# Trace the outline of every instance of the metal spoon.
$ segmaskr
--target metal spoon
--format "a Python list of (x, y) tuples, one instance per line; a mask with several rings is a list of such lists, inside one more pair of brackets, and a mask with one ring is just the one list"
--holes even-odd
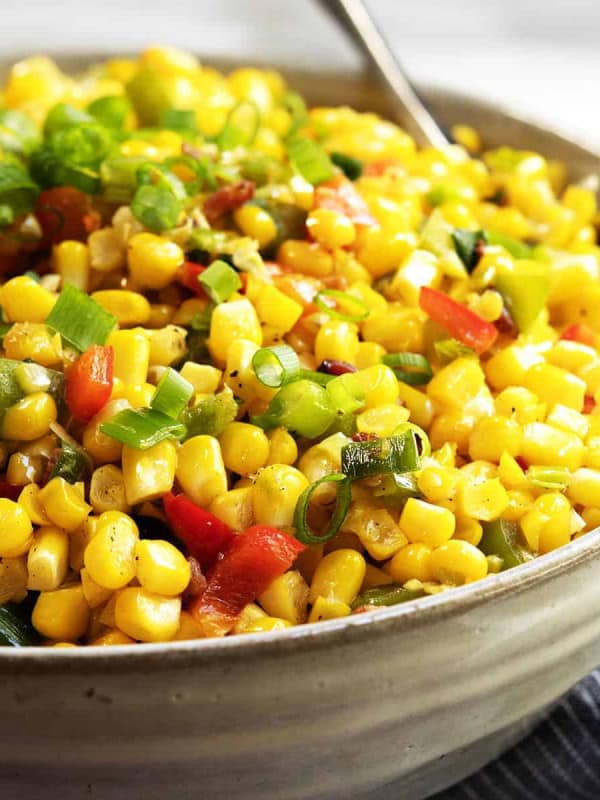
[(318, 0), (319, 4), (328, 12), (359, 47), (397, 100), (399, 120), (403, 126), (415, 139), (419, 145), (431, 145), (437, 147), (442, 147), (448, 144), (448, 139), (438, 124), (424, 105), (408, 79), (402, 67), (376, 26), (362, 0)]

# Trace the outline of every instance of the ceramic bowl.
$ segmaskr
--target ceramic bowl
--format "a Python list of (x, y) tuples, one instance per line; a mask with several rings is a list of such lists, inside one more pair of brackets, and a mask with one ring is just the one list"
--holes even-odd
[[(471, 773), (522, 737), (549, 705), (600, 662), (599, 532), (594, 532), (565, 547), (508, 572), (453, 591), (384, 610), (285, 631), (216, 640), (111, 648), (0, 650), (0, 797), (23, 800), (163, 800), (168, 797), (178, 800), (350, 800), (419, 800)], [(452, 94), (429, 91), (424, 94), (443, 123), (469, 122), (480, 129), (487, 144), (523, 146), (566, 161), (576, 179), (598, 168), (598, 158), (583, 148), (481, 102)], [(299, 75), (291, 80), (315, 102), (344, 103), (385, 110), (385, 99), (365, 82)]]

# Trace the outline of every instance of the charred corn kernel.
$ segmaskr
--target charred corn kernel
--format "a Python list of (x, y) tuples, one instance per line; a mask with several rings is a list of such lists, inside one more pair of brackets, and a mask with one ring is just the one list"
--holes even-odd
[(253, 524), (253, 506), (252, 495), (253, 489), (251, 486), (235, 488), (217, 496), (212, 502), (209, 507), (210, 512), (227, 524), (233, 529), (239, 531), (244, 530)]
[(28, 580), (27, 588), (36, 591), (51, 591), (56, 589), (64, 582), (68, 568), (69, 546), (68, 535), (63, 531), (55, 527), (42, 527), (36, 531), (33, 543), (29, 551), (27, 560)]
[(332, 250), (352, 244), (356, 237), (356, 231), (353, 222), (344, 214), (330, 209), (318, 208), (310, 213), (306, 223), (308, 232), (313, 239), (325, 248)]
[(89, 498), (93, 511), (97, 514), (107, 511), (114, 510), (128, 513), (130, 507), (127, 501), (123, 473), (117, 466), (109, 464), (100, 467), (93, 472), (90, 484)]
[(508, 506), (508, 497), (505, 489), (497, 477), (474, 484), (468, 481), (463, 482), (459, 488), (458, 495), (458, 508), (462, 516), (470, 517), (476, 519), (486, 521), (498, 518)]
[(423, 468), (418, 474), (417, 479), (418, 487), (426, 499), (431, 502), (444, 505), (453, 504), (455, 499), (458, 488), (461, 481), (461, 475), (457, 470), (448, 467), (431, 465)]
[(538, 365), (543, 366), (544, 359), (537, 348), (532, 345), (512, 345), (499, 351), (485, 365), (486, 376), (492, 388), (499, 391), (508, 387), (523, 384), (524, 380), (530, 369)]
[(115, 616), (116, 626), (123, 632), (134, 639), (144, 642), (158, 642), (171, 640), (176, 634), (180, 625), (181, 598), (166, 598), (140, 587), (128, 587), (118, 593), (115, 608)]
[(303, 310), (302, 305), (272, 285), (264, 285), (253, 302), (260, 321), (265, 325), (271, 326), (277, 331), (284, 333), (289, 332), (301, 317)]
[(91, 511), (91, 506), (86, 503), (83, 496), (83, 491), (76, 485), (71, 484), (61, 477), (55, 477), (46, 484), (40, 491), (38, 497), (46, 515), (54, 525), (67, 531), (72, 531), (82, 524)]
[(180, 371), (181, 376), (192, 384), (196, 392), (207, 394), (211, 394), (215, 393), (222, 379), (222, 371), (207, 364), (198, 364), (192, 361), (186, 361), (183, 365)]
[(0, 557), (0, 606), (10, 601), (21, 602), (27, 595), (27, 583), (28, 579), (27, 562), (26, 557), (5, 558)]
[(94, 609), (106, 603), (112, 595), (112, 590), (101, 586), (94, 581), (91, 577), (88, 570), (84, 567), (80, 572), (81, 582), (84, 595), (90, 608)]
[(146, 334), (140, 327), (128, 330), (115, 330), (108, 336), (107, 345), (112, 346), (114, 353), (114, 377), (119, 379), (125, 383), (134, 384), (143, 384), (146, 380), (150, 357), (150, 343)]
[(81, 583), (51, 591), (44, 591), (40, 593), (32, 613), (32, 623), (35, 629), (43, 636), (53, 640), (70, 642), (74, 642), (84, 635), (88, 626), (90, 610), (84, 595)]
[(21, 492), (18, 499), (18, 503), (25, 511), (31, 522), (37, 525), (48, 525), (50, 522), (39, 499), (40, 488), (36, 483), (32, 483), (25, 486)]
[(476, 520), (468, 518), (460, 518), (459, 517), (453, 539), (458, 539), (467, 542), (472, 546), (477, 547), (483, 535), (483, 529), (481, 524)]
[(249, 603), (244, 608), (239, 616), (237, 621), (232, 632), (238, 634), (245, 633), (248, 627), (252, 625), (255, 621), (266, 618), (267, 614), (255, 603)]
[(186, 588), (190, 580), (190, 564), (182, 553), (169, 542), (160, 540), (146, 540), (137, 541), (135, 549), (136, 569), (136, 576), (141, 586), (150, 592), (169, 597), (180, 595)]
[(521, 454), (528, 464), (565, 467), (573, 471), (582, 466), (585, 454), (585, 448), (580, 438), (574, 434), (563, 431), (543, 423), (536, 422), (525, 425)]
[(374, 342), (366, 342), (360, 341), (357, 348), (355, 360), (355, 364), (359, 370), (365, 369), (376, 365), (380, 363), (383, 356), (386, 352), (384, 347)]
[(385, 404), (394, 404), (398, 400), (399, 394), (398, 381), (393, 370), (389, 367), (383, 364), (379, 364), (356, 372), (355, 376), (360, 383), (365, 392), (365, 406), (367, 409), (376, 408)]
[(385, 509), (379, 509), (366, 507), (357, 503), (352, 507), (343, 524), (344, 532), (352, 532), (357, 536), (361, 544), (375, 560), (381, 561), (391, 557), (407, 544), (407, 538), (402, 530), (395, 521), (390, 512)]
[(505, 389), (498, 394), (495, 400), (495, 405), (496, 413), (502, 416), (512, 418), (522, 425), (532, 422), (541, 421), (544, 419), (546, 412), (546, 404), (539, 402), (537, 396), (532, 392), (524, 387), (516, 386), (512, 386)]
[(59, 334), (52, 334), (45, 324), (39, 323), (32, 323), (25, 322), (14, 324), (3, 338), (3, 345), (6, 357), (18, 360), (31, 360), (47, 367), (56, 367), (61, 363), (62, 353), (62, 348)]
[(466, 541), (451, 540), (434, 549), (430, 558), (430, 567), (435, 579), (444, 584), (460, 585), (482, 579), (488, 574), (488, 563), (485, 555), (473, 545)]
[(381, 404), (375, 408), (370, 408), (356, 416), (356, 424), (358, 432), (372, 433), (380, 437), (387, 437), (392, 435), (394, 431), (399, 425), (408, 420), (410, 413), (407, 408), (394, 404)]
[(396, 271), (390, 283), (386, 293), (390, 298), (404, 301), (407, 305), (418, 306), (420, 290), (424, 286), (437, 289), (441, 284), (442, 274), (437, 256), (424, 250), (414, 250)]
[(96, 532), (97, 518), (89, 516), (75, 531), (70, 533), (69, 567), (78, 573), (84, 566), (84, 553), (88, 543)]
[(245, 298), (222, 303), (215, 308), (211, 318), (210, 332), (208, 344), (213, 356), (219, 363), (224, 364), (227, 359), (229, 347), (235, 342), (242, 339), (252, 342), (259, 346), (262, 344), (262, 332), (256, 310), (249, 300)]
[(365, 575), (366, 565), (364, 557), (353, 549), (340, 549), (327, 554), (319, 563), (313, 577), (310, 588), (309, 600), (313, 605), (319, 597), (335, 600), (349, 605), (359, 593)]
[(168, 325), (163, 328), (149, 332), (150, 353), (149, 364), (154, 365), (170, 366), (182, 359), (187, 350), (186, 340), (187, 332), (185, 328), (174, 325)]
[(118, 398), (109, 401), (104, 407), (88, 424), (84, 429), (82, 436), (82, 444), (86, 451), (97, 464), (101, 464), (116, 461), (120, 459), (123, 446), (120, 442), (104, 434), (100, 429), (100, 425), (114, 416), (120, 411), (130, 406), (129, 402), (123, 398)]
[(180, 447), (177, 458), (176, 476), (184, 491), (198, 505), (207, 506), (218, 496), (227, 491), (227, 478), (220, 444), (214, 437), (207, 435), (199, 435), (189, 439)]
[[(174, 483), (178, 454), (175, 446), (172, 441), (166, 440), (143, 451), (125, 446), (122, 451), (122, 465), (127, 503), (132, 506), (142, 502), (154, 500), (170, 491)], [(178, 456), (183, 459), (183, 447)], [(189, 439), (187, 444), (194, 439)]]
[(320, 327), (315, 340), (314, 350), (317, 363), (327, 359), (336, 360), (344, 360), (352, 364), (355, 362), (358, 348), (358, 333), (355, 325), (341, 320), (329, 320)]
[(438, 507), (419, 499), (410, 497), (407, 501), (400, 517), (400, 527), (411, 543), (420, 542), (431, 548), (437, 547), (452, 537), (455, 529), (455, 518), (453, 513), (446, 508)]
[(57, 408), (53, 397), (45, 392), (33, 392), (6, 409), (2, 425), (2, 434), (5, 439), (9, 439), (25, 441), (32, 441), (41, 437), (48, 433), (50, 426), (57, 418)]
[(172, 637), (172, 641), (184, 641), (201, 638), (204, 638), (204, 632), (200, 623), (190, 612), (182, 611), (180, 616), (179, 627), (174, 637)]
[(95, 646), (113, 646), (134, 644), (135, 640), (125, 634), (117, 629), (113, 629), (101, 634), (90, 641), (89, 644)]
[(333, 271), (334, 265), (332, 256), (317, 243), (289, 239), (280, 246), (277, 261), (285, 268), (293, 272), (297, 272), (320, 278), (330, 275)]
[(598, 354), (594, 348), (578, 342), (569, 340), (560, 340), (554, 344), (547, 356), (549, 363), (571, 372), (575, 372), (581, 369), (598, 363)]
[(411, 231), (405, 231), (390, 229), (377, 225), (372, 225), (364, 228), (357, 240), (357, 258), (373, 277), (378, 278), (396, 269), (417, 246), (417, 236)]
[(261, 248), (265, 247), (275, 239), (277, 235), (277, 227), (271, 215), (264, 209), (256, 205), (248, 203), (237, 209), (234, 213), (234, 220), (236, 224), (240, 229), (242, 233), (256, 240)]
[(43, 323), (52, 309), (58, 296), (47, 290), (31, 277), (23, 275), (8, 280), (0, 289), (0, 303), (9, 322), (20, 322)]
[(585, 506), (600, 506), (600, 471), (587, 468), (580, 468), (573, 472), (570, 477), (567, 492), (569, 499), (575, 504), (579, 504)]
[(561, 368), (550, 364), (538, 364), (531, 367), (522, 378), (524, 386), (534, 392), (541, 401), (545, 402), (550, 406), (560, 403), (577, 411), (581, 411), (583, 407), (586, 386), (584, 381)]
[(289, 433), (285, 428), (276, 428), (266, 433), (269, 441), (269, 453), (266, 465), (279, 464), (289, 465), (294, 464), (298, 457), (298, 450), (295, 439)]
[(105, 273), (120, 269), (125, 265), (126, 253), (124, 242), (118, 231), (115, 227), (106, 227), (92, 232), (89, 236), (87, 244), (89, 249), (89, 262), (92, 269), (98, 272)]
[(226, 468), (240, 475), (247, 475), (255, 472), (267, 464), (269, 453), (269, 441), (263, 430), (257, 426), (240, 422), (231, 422), (219, 437), (223, 459)]
[(387, 567), (389, 573), (393, 580), (399, 583), (404, 583), (412, 579), (416, 579), (422, 581), (430, 581), (434, 579), (433, 573), (431, 567), (431, 558), (432, 552), (431, 548), (422, 543), (418, 543), (408, 544), (396, 553)]
[(444, 406), (461, 407), (470, 400), (476, 397), (484, 386), (485, 376), (480, 366), (474, 359), (466, 358), (459, 358), (442, 368), (432, 379), (427, 386), (427, 395), (434, 401)]
[(115, 316), (121, 327), (131, 327), (145, 324), (149, 321), (151, 313), (150, 303), (143, 295), (133, 291), (119, 290), (103, 290), (92, 293), (91, 297), (104, 309)]
[(497, 416), (483, 417), (477, 421), (469, 437), (469, 455), (474, 460), (482, 459), (498, 463), (504, 451), (513, 456), (519, 455), (523, 435), (521, 426), (514, 420), (507, 417)]
[(130, 274), (138, 285), (152, 289), (162, 289), (174, 280), (179, 266), (184, 262), (184, 254), (179, 245), (163, 237), (144, 232), (135, 235), (128, 241), (128, 262)]
[(62, 284), (71, 283), (84, 292), (88, 290), (90, 266), (90, 257), (88, 245), (78, 241), (66, 240), (54, 246), (52, 253), (52, 261), (54, 270), (61, 276)]
[(99, 517), (94, 535), (87, 545), (84, 555), (85, 566), (91, 579), (104, 588), (114, 590), (119, 589), (127, 585), (136, 576), (136, 568), (135, 551), (138, 538), (138, 531), (134, 521), (126, 515), (115, 511), (105, 512)]
[(292, 570), (276, 578), (265, 591), (259, 596), (258, 601), (265, 611), (272, 617), (278, 617), (294, 625), (300, 624), (306, 621), (309, 590), (307, 584), (302, 576), (298, 571)]
[(305, 476), (297, 469), (291, 466), (283, 464), (273, 464), (263, 468), (258, 472), (253, 489), (253, 509), (255, 523), (276, 526), (291, 526), (295, 509), (299, 496), (309, 485)]
[(350, 605), (335, 598), (318, 596), (314, 599), (309, 617), (307, 622), (316, 622), (345, 617), (351, 614), (351, 610)]
[(586, 437), (589, 429), (589, 423), (588, 418), (584, 415), (567, 406), (557, 403), (551, 410), (546, 419), (547, 424), (551, 425), (565, 431), (574, 433), (583, 439)]

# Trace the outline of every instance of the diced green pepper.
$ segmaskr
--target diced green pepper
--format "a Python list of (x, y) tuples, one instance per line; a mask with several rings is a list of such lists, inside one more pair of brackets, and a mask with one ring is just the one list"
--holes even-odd
[(497, 555), (503, 560), (503, 569), (508, 569), (520, 565), (533, 558), (533, 554), (527, 549), (520, 527), (517, 522), (500, 519), (483, 523), (483, 536), (478, 546), (481, 551), (487, 555)]
[(505, 304), (520, 332), (527, 333), (545, 307), (550, 289), (550, 281), (547, 269), (543, 264), (528, 262), (526, 267), (522, 268), (517, 267), (513, 272), (498, 272), (494, 281), (496, 289), (501, 293)]
[(423, 589), (409, 589), (397, 584), (391, 584), (387, 585), (374, 587), (358, 595), (351, 605), (353, 610), (365, 605), (378, 606), (390, 606), (409, 601), (421, 597), (425, 594)]

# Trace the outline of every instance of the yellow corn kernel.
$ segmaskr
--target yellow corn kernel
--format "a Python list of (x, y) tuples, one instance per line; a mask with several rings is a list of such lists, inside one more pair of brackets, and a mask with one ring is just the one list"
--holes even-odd
[(574, 433), (584, 440), (587, 435), (589, 428), (589, 422), (586, 416), (563, 404), (557, 403), (550, 411), (546, 419), (547, 424), (565, 431)]
[(113, 510), (128, 512), (130, 507), (127, 501), (123, 473), (117, 466), (109, 464), (99, 467), (93, 472), (90, 484), (89, 497), (92, 508), (97, 515), (105, 511)]
[(357, 536), (361, 544), (375, 560), (381, 561), (391, 557), (407, 543), (407, 538), (390, 513), (385, 509), (372, 508), (357, 502), (353, 505), (344, 522), (344, 532), (352, 532)]
[(497, 477), (474, 484), (468, 481), (462, 483), (458, 492), (458, 508), (462, 516), (469, 517), (485, 521), (496, 519), (501, 515), (508, 505), (508, 498), (506, 490)]
[(577, 375), (586, 383), (587, 393), (594, 396), (600, 391), (600, 363), (592, 364), (580, 368), (577, 372)]
[(135, 548), (136, 570), (136, 576), (141, 586), (150, 592), (169, 597), (180, 595), (186, 588), (189, 583), (191, 575), (189, 562), (179, 550), (167, 541), (146, 539), (137, 542)]
[(311, 583), (309, 601), (314, 604), (318, 597), (335, 600), (349, 605), (355, 598), (360, 590), (365, 575), (366, 565), (364, 557), (356, 551), (351, 549), (338, 549), (324, 556), (317, 567)]
[(233, 489), (215, 497), (209, 507), (209, 511), (228, 525), (233, 529), (239, 531), (244, 530), (253, 524), (253, 502), (252, 498), (253, 486), (247, 486)]
[(296, 441), (286, 429), (281, 427), (267, 432), (267, 437), (269, 441), (269, 453), (266, 465), (279, 464), (285, 464), (290, 465), (295, 463), (298, 457), (298, 451)]
[(201, 624), (190, 612), (182, 611), (180, 617), (179, 627), (177, 633), (172, 639), (172, 641), (184, 641), (201, 638), (204, 638), (204, 632)]
[(81, 290), (87, 292), (88, 288), (90, 267), (90, 257), (87, 245), (78, 241), (66, 240), (53, 247), (52, 256), (53, 270), (61, 276), (62, 286), (71, 283)]
[(399, 395), (398, 381), (393, 370), (389, 367), (379, 363), (378, 365), (357, 371), (355, 375), (365, 392), (365, 408), (376, 408), (385, 404), (393, 404), (397, 402)]
[(243, 339), (232, 342), (227, 353), (226, 366), (224, 372), (224, 381), (233, 393), (247, 401), (258, 399), (269, 401), (277, 391), (262, 384), (257, 378), (252, 365), (252, 359), (255, 353), (259, 348), (255, 342)]
[(402, 382), (398, 382), (398, 390), (399, 398), (408, 409), (410, 413), (410, 421), (425, 429), (429, 428), (434, 416), (434, 412), (433, 403), (427, 395), (411, 386)]
[(397, 303), (389, 303), (387, 310), (383, 311), (373, 311), (365, 321), (361, 323), (361, 329), (362, 337), (365, 341), (378, 343), (390, 351), (395, 352), (405, 351), (422, 352), (424, 345), (424, 315), (421, 309), (406, 307)]
[(128, 330), (115, 330), (108, 336), (107, 345), (112, 346), (114, 353), (114, 377), (128, 384), (142, 384), (146, 381), (150, 357), (150, 344), (146, 334), (140, 327)]
[(28, 483), (34, 482), (42, 480), (44, 473), (44, 464), (41, 456), (29, 456), (19, 452), (12, 454), (8, 461), (6, 474), (7, 482), (14, 486), (22, 486)]
[(57, 408), (53, 397), (45, 392), (35, 392), (28, 395), (8, 408), (5, 413), (2, 426), (2, 434), (5, 439), (32, 441), (41, 437), (48, 433), (50, 426), (57, 418)]
[(283, 464), (274, 464), (265, 467), (258, 472), (253, 490), (253, 506), (255, 523), (277, 526), (291, 526), (296, 505), (299, 497), (309, 484), (307, 478), (297, 469), (291, 466)]
[(364, 228), (357, 240), (357, 258), (373, 277), (378, 278), (397, 268), (416, 247), (418, 240), (416, 235), (411, 231), (405, 231), (390, 229), (377, 225), (372, 225)]
[(356, 353), (355, 364), (359, 370), (362, 370), (376, 365), (380, 363), (383, 356), (386, 352), (385, 348), (381, 345), (375, 342), (366, 342), (360, 341)]
[(341, 320), (327, 320), (320, 328), (316, 336), (314, 348), (317, 364), (327, 359), (336, 360), (344, 360), (352, 364), (355, 362), (358, 348), (358, 333), (355, 325)]
[(574, 211), (579, 225), (585, 225), (592, 222), (597, 212), (597, 206), (595, 192), (575, 185), (568, 186), (561, 199), (564, 206)]
[(127, 515), (114, 511), (109, 511), (102, 514), (98, 519), (95, 533), (87, 545), (84, 555), (84, 562), (90, 578), (103, 588), (114, 590), (124, 587), (135, 577), (136, 571), (135, 551), (138, 538), (138, 531), (135, 522)]
[(259, 596), (258, 601), (266, 612), (271, 616), (283, 619), (294, 625), (300, 624), (306, 621), (309, 590), (307, 584), (302, 576), (298, 571), (292, 570), (276, 578), (263, 593)]
[(227, 359), (229, 347), (238, 340), (247, 340), (259, 346), (262, 344), (262, 332), (255, 308), (248, 299), (244, 298), (219, 304), (213, 312), (211, 319), (210, 333), (208, 342), (211, 353), (219, 364), (224, 364)]
[(365, 574), (361, 588), (361, 593), (371, 588), (388, 585), (394, 581), (391, 575), (379, 568), (371, 564), (367, 564)]
[(523, 384), (525, 377), (530, 369), (538, 365), (543, 365), (544, 360), (538, 349), (532, 345), (512, 345), (499, 351), (485, 365), (486, 376), (492, 388), (498, 391), (514, 385)]
[(452, 508), (454, 503), (457, 491), (462, 479), (462, 477), (459, 471), (451, 467), (437, 466), (432, 464), (424, 467), (418, 474), (417, 479), (418, 486), (423, 495), (429, 502), (446, 506)]
[(244, 608), (238, 618), (233, 630), (235, 634), (245, 633), (248, 627), (252, 625), (257, 620), (266, 618), (267, 614), (255, 603), (249, 603)]
[(559, 340), (552, 347), (547, 356), (549, 363), (566, 370), (570, 372), (576, 372), (581, 369), (598, 363), (598, 355), (595, 349), (587, 345), (575, 341), (567, 340)]
[(453, 538), (467, 542), (476, 547), (480, 542), (483, 535), (483, 529), (481, 524), (476, 520), (468, 518), (458, 518), (455, 532)]
[(97, 619), (100, 624), (113, 629), (116, 625), (115, 618), (115, 610), (118, 593), (113, 591), (111, 595), (104, 605), (98, 608), (98, 612)]
[(271, 215), (264, 209), (256, 205), (248, 203), (243, 205), (234, 212), (234, 219), (235, 223), (240, 229), (242, 233), (256, 240), (261, 248), (265, 247), (275, 239), (277, 235), (277, 227)]
[(63, 531), (55, 527), (41, 527), (35, 534), (33, 543), (29, 551), (27, 560), (28, 578), (28, 589), (38, 591), (51, 591), (56, 589), (64, 582), (68, 568), (69, 546), (68, 535)]
[(424, 250), (414, 250), (395, 273), (385, 294), (392, 299), (401, 300), (410, 306), (418, 306), (420, 290), (424, 286), (432, 288), (438, 288), (441, 282), (442, 276), (438, 257)]
[(422, 500), (410, 497), (407, 501), (400, 517), (400, 527), (411, 543), (420, 542), (431, 548), (437, 547), (452, 537), (455, 529), (455, 518), (453, 513), (447, 509), (433, 505)]
[(87, 630), (90, 614), (90, 610), (84, 595), (81, 584), (74, 585), (47, 592), (41, 592), (34, 607), (31, 620), (34, 627), (42, 636), (57, 641), (74, 642), (82, 637)]
[(240, 422), (233, 422), (228, 425), (219, 438), (224, 463), (226, 468), (240, 475), (247, 475), (255, 472), (267, 464), (269, 453), (269, 441), (263, 430), (257, 426)]
[(135, 235), (128, 241), (128, 263), (131, 276), (138, 285), (152, 289), (162, 289), (173, 281), (179, 267), (184, 262), (184, 253), (179, 245), (163, 237), (144, 232)]
[(570, 470), (574, 471), (582, 466), (585, 454), (585, 448), (580, 438), (574, 434), (563, 431), (543, 423), (535, 422), (525, 425), (521, 454), (527, 463), (531, 465), (541, 465), (565, 467)]
[(4, 337), (3, 344), (6, 357), (18, 360), (25, 360), (30, 359), (46, 367), (55, 367), (61, 364), (62, 352), (62, 346), (59, 334), (52, 334), (45, 324), (24, 322), (14, 324)]
[(123, 444), (101, 432), (100, 425), (115, 416), (118, 412), (130, 407), (129, 402), (123, 398), (118, 398), (109, 401), (104, 407), (88, 424), (84, 429), (82, 436), (82, 443), (85, 450), (97, 464), (101, 464), (120, 460)]
[(431, 558), (432, 552), (431, 548), (420, 542), (416, 542), (405, 546), (395, 554), (387, 567), (389, 573), (393, 580), (402, 584), (414, 578), (423, 582), (434, 580), (431, 568)]
[(551, 406), (560, 403), (577, 411), (581, 411), (583, 407), (586, 386), (584, 381), (561, 368), (550, 364), (538, 364), (531, 367), (523, 377), (523, 385), (536, 394), (539, 399)]
[(98, 646), (113, 646), (134, 644), (135, 640), (120, 631), (116, 629), (114, 629), (102, 634), (89, 641), (89, 645)]
[(79, 486), (71, 484), (61, 477), (55, 477), (40, 490), (38, 497), (46, 515), (53, 524), (67, 531), (72, 531), (82, 524), (91, 511), (91, 506), (86, 503), (83, 496), (83, 492)]
[(163, 328), (155, 330), (149, 332), (150, 353), (149, 364), (152, 365), (169, 366), (181, 360), (185, 354), (187, 349), (186, 339), (187, 333), (187, 329), (174, 325), (168, 325)]
[(308, 620), (308, 622), (317, 622), (340, 618), (350, 615), (351, 611), (350, 605), (335, 598), (318, 596), (314, 600)]
[(391, 436), (397, 427), (409, 419), (410, 413), (407, 408), (394, 404), (387, 403), (366, 410), (356, 416), (356, 425), (359, 432), (373, 433), (380, 437), (386, 437)]
[(286, 269), (295, 272), (320, 278), (328, 276), (333, 272), (334, 266), (332, 256), (317, 243), (289, 239), (280, 246), (278, 253), (277, 261)]
[(497, 476), (506, 487), (513, 488), (522, 487), (526, 482), (526, 477), (524, 471), (516, 460), (508, 452), (503, 452), (500, 457)]
[(98, 518), (89, 516), (75, 531), (70, 532), (70, 540), (69, 563), (71, 569), (77, 572), (81, 570), (84, 566), (84, 553), (87, 545), (95, 533)]
[(207, 394), (211, 394), (215, 393), (221, 381), (222, 375), (222, 371), (208, 364), (200, 364), (190, 361), (186, 361), (183, 365), (180, 371), (181, 376), (192, 384), (196, 392)]
[(156, 388), (153, 384), (145, 382), (140, 384), (134, 384), (126, 383), (116, 378), (113, 383), (113, 389), (111, 395), (111, 400), (123, 399), (127, 402), (128, 406), (135, 408), (146, 407), (150, 405), (153, 396)]
[(495, 400), (495, 407), (497, 414), (515, 419), (519, 424), (524, 425), (528, 423), (544, 420), (546, 411), (546, 404), (539, 402), (537, 396), (529, 390), (520, 386), (510, 386), (499, 393)]
[[(144, 451), (124, 446), (122, 452), (122, 465), (127, 503), (132, 506), (142, 502), (154, 500), (170, 491), (174, 483), (178, 454), (175, 446), (171, 440), (165, 440)], [(179, 454), (181, 460), (183, 447)]]
[(172, 323), (183, 326), (190, 325), (191, 321), (195, 314), (200, 313), (206, 310), (208, 303), (207, 299), (198, 297), (194, 297), (183, 301), (176, 310), (171, 320)]
[(184, 491), (196, 504), (203, 506), (207, 506), (218, 496), (227, 491), (227, 479), (220, 444), (214, 437), (207, 435), (199, 435), (190, 438), (182, 445), (177, 456), (176, 476)]
[(80, 572), (83, 593), (90, 608), (94, 609), (106, 603), (112, 595), (112, 590), (101, 586), (94, 581), (91, 577), (88, 570), (84, 567)]
[(119, 230), (114, 227), (106, 227), (92, 232), (89, 236), (87, 243), (89, 250), (89, 259), (90, 265), (94, 271), (105, 273), (120, 269), (125, 265), (126, 255), (124, 240)]
[(488, 574), (488, 563), (485, 555), (474, 546), (466, 541), (452, 540), (443, 544), (431, 553), (430, 566), (435, 580), (445, 584), (460, 585), (482, 579)]
[(452, 467), (456, 466), (456, 444), (449, 442), (445, 442), (439, 449), (432, 451), (431, 457), (439, 466), (446, 467)]
[(500, 416), (492, 416), (484, 417), (477, 421), (469, 437), (469, 454), (472, 460), (485, 460), (498, 463), (504, 451), (513, 456), (519, 455), (523, 434), (520, 426), (515, 420)]
[(57, 295), (50, 292), (34, 279), (28, 276), (23, 275), (8, 280), (0, 289), (0, 303), (9, 322), (20, 322), (41, 323), (45, 321), (57, 300)]
[(169, 324), (173, 319), (175, 309), (173, 306), (166, 303), (155, 303), (151, 305), (150, 316), (146, 324), (151, 329), (155, 329), (162, 328)]
[(146, 324), (150, 318), (151, 311), (149, 301), (142, 295), (134, 291), (116, 290), (103, 290), (92, 293), (91, 297), (104, 309), (115, 316), (121, 328)]
[(532, 493), (523, 489), (512, 489), (507, 492), (508, 500), (508, 504), (502, 514), (503, 519), (515, 521), (520, 520), (531, 508), (534, 501), (534, 497)]
[(180, 624), (181, 598), (166, 598), (148, 591), (140, 587), (128, 587), (118, 593), (115, 608), (115, 616), (116, 626), (123, 632), (132, 638), (144, 642), (155, 642), (168, 641), (176, 635)]
[(281, 334), (289, 332), (299, 320), (303, 311), (302, 305), (272, 285), (265, 285), (253, 302), (260, 320), (264, 325), (269, 326)]
[(570, 475), (567, 495), (573, 504), (579, 504), (585, 506), (600, 506), (600, 471), (587, 468), (579, 468)]
[(291, 627), (292, 623), (284, 619), (270, 616), (265, 616), (250, 623), (246, 626), (243, 632), (248, 634), (253, 633), (269, 632), (276, 630), (282, 630)]
[(594, 529), (600, 527), (600, 508), (587, 508), (582, 511), (582, 516), (586, 524), (586, 528), (589, 530)]
[(497, 467), (492, 463), (482, 460), (477, 461), (473, 461), (464, 465), (460, 469), (460, 473), (463, 480), (472, 483), (477, 483), (497, 477)]
[(443, 406), (461, 408), (466, 403), (476, 397), (485, 384), (485, 376), (478, 362), (470, 358), (458, 358), (437, 372), (427, 386), (427, 394), (429, 398)]
[(32, 523), (36, 525), (48, 525), (50, 522), (39, 499), (40, 487), (34, 483), (30, 483), (24, 487), (19, 496), (18, 501), (19, 505), (24, 509)]
[(27, 562), (26, 557), (5, 558), (0, 557), (0, 606), (10, 601), (21, 602), (27, 595), (27, 583), (28, 579)]
[(545, 516), (546, 521), (540, 531), (538, 548), (540, 553), (545, 553), (567, 544), (570, 540), (571, 512), (570, 503), (564, 495), (558, 492), (548, 492), (537, 498), (534, 506)]
[(323, 208), (312, 210), (307, 219), (306, 226), (311, 237), (322, 246), (331, 250), (347, 246), (353, 243), (356, 237), (356, 231), (353, 223), (346, 215), (337, 211)]
[(452, 136), (455, 142), (463, 147), (471, 154), (476, 154), (480, 152), (482, 148), (482, 142), (478, 132), (472, 127), (465, 125), (454, 125), (451, 129)]

